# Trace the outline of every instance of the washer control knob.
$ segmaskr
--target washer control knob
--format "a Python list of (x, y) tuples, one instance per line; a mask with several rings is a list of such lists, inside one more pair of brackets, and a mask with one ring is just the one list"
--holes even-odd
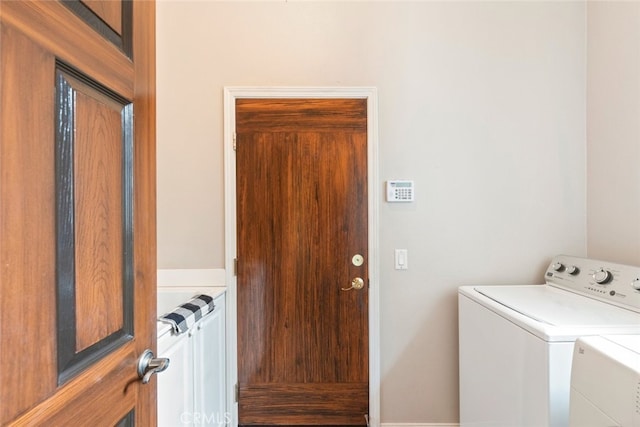
[(599, 284), (605, 284), (609, 283), (612, 279), (613, 277), (610, 271), (604, 269), (600, 269), (593, 274), (593, 279)]
[(632, 288), (636, 290), (640, 290), (640, 278), (635, 278), (631, 283)]
[(579, 274), (580, 270), (577, 266), (573, 265), (567, 268), (567, 272), (571, 275), (575, 275), (574, 276)]
[(561, 262), (557, 262), (552, 265), (553, 270), (557, 271), (555, 272), (560, 272), (564, 270), (565, 268), (565, 267)]

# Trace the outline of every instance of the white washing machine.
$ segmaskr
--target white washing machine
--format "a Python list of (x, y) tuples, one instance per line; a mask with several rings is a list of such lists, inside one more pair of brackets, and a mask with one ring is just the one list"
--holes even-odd
[(601, 261), (561, 255), (554, 258), (546, 271), (544, 284), (535, 285), (463, 286), (459, 288), (459, 364), (460, 386), (460, 422), (462, 427), (568, 427), (569, 421), (571, 367), (574, 343), (580, 336), (640, 334), (640, 268)]
[(570, 427), (640, 427), (640, 335), (619, 335), (617, 336), (594, 336), (577, 338), (574, 348), (571, 381), (570, 414)]

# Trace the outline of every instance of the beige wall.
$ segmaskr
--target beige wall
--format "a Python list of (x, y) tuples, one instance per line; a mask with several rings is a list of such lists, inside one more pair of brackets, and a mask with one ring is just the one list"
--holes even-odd
[[(458, 421), (456, 289), (459, 285), (475, 283), (541, 283), (543, 268), (553, 254), (586, 255), (585, 169), (586, 109), (585, 4), (580, 2), (315, 2), (311, 1), (233, 2), (160, 1), (158, 5), (158, 268), (224, 268), (222, 90), (225, 85), (348, 86), (376, 86), (379, 96), (380, 180), (409, 178), (416, 181), (417, 202), (403, 205), (380, 204), (382, 421), (388, 423), (453, 423)], [(408, 248), (409, 271), (393, 270), (393, 248)]]
[(588, 253), (590, 257), (624, 263), (640, 265), (640, 11), (640, 2), (590, 2), (588, 6), (588, 62), (587, 97), (588, 203)]

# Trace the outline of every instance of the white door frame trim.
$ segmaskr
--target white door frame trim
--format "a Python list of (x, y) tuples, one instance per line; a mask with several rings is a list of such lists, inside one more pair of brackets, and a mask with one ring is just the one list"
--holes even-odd
[(234, 261), (237, 252), (236, 213), (236, 169), (234, 143), (235, 129), (235, 100), (241, 98), (367, 98), (368, 224), (369, 276), (370, 280), (369, 299), (369, 426), (380, 427), (380, 339), (379, 284), (379, 197), (378, 168), (378, 112), (377, 89), (373, 87), (224, 87), (224, 174), (225, 196), (225, 262), (227, 293), (227, 392), (228, 412), (232, 419), (232, 425), (237, 426), (238, 418), (238, 406), (235, 400), (237, 379), (237, 297)]

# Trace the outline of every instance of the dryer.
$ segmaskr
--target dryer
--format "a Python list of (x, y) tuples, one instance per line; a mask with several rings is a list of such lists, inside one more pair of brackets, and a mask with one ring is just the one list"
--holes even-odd
[(543, 283), (532, 285), (505, 285), (465, 286), (459, 287), (459, 351), (460, 423), (462, 427), (565, 427), (569, 425), (569, 409), (572, 355), (576, 339), (583, 336), (640, 334), (640, 268), (596, 260), (560, 255), (553, 258), (546, 271)]
[(618, 336), (604, 336), (582, 337), (577, 339), (574, 348), (571, 378), (570, 413), (570, 427), (640, 427), (640, 335), (620, 335)]

